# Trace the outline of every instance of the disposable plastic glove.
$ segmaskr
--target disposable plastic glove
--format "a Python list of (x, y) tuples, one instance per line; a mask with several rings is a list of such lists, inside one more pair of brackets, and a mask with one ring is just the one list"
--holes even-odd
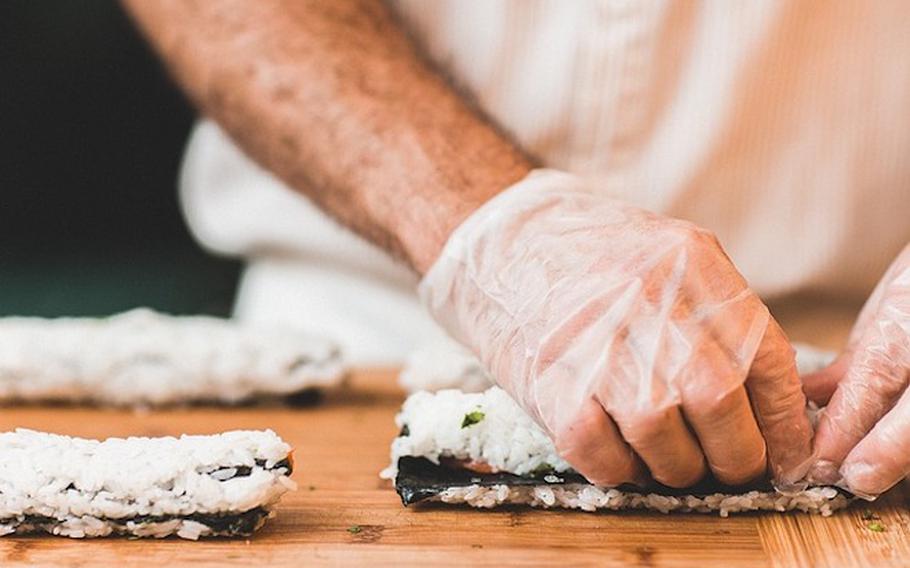
[(910, 377), (910, 247), (908, 245), (893, 263), (863, 308), (844, 351), (828, 368), (805, 377), (805, 389), (810, 398), (821, 405), (827, 404), (818, 425), (815, 441), (815, 451), (819, 461), (810, 469), (809, 480), (819, 483), (837, 483), (859, 495), (870, 498), (885, 491), (910, 473), (910, 392), (907, 388)]
[(659, 216), (608, 198), (586, 186), (578, 177), (541, 169), (500, 194), (472, 214), (452, 235), (419, 286), (421, 297), (435, 318), (457, 339), (474, 350), (496, 380), (550, 434), (562, 456), (591, 481), (602, 486), (645, 482), (648, 473), (663, 484), (681, 488), (699, 481), (709, 468), (720, 481), (737, 485), (765, 473), (768, 461), (776, 478), (786, 484), (803, 477), (810, 463), (811, 430), (790, 344), (759, 298), (750, 290), (712, 234), (689, 223)]

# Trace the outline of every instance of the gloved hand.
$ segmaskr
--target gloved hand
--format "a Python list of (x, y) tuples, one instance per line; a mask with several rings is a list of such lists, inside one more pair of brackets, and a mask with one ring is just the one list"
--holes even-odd
[(474, 350), (493, 376), (552, 437), (562, 456), (593, 483), (610, 487), (625, 482), (642, 483), (650, 475), (668, 486), (685, 487), (697, 482), (710, 468), (719, 480), (734, 485), (765, 473), (768, 461), (777, 480), (790, 484), (803, 476), (810, 463), (811, 430), (790, 344), (761, 301), (748, 287), (712, 234), (686, 222), (665, 218), (604, 197), (575, 176), (548, 170), (537, 171), (484, 204), (456, 229), (420, 285), (420, 295), (436, 319), (457, 339)]
[(818, 483), (838, 483), (858, 495), (870, 498), (885, 491), (910, 473), (910, 393), (907, 388), (910, 377), (910, 247), (908, 245), (892, 264), (862, 310), (845, 349), (828, 368), (804, 377), (806, 394), (820, 405), (827, 404), (818, 425), (815, 441), (815, 450), (818, 460), (809, 472), (809, 480)]

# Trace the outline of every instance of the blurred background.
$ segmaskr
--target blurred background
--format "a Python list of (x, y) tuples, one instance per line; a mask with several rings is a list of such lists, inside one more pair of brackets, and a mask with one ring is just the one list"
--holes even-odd
[(3, 0), (0, 4), (0, 264), (0, 315), (103, 315), (141, 305), (175, 313), (228, 315), (239, 273), (239, 263), (211, 256), (202, 250), (190, 237), (177, 206), (176, 181), (182, 153), (195, 113), (169, 79), (115, 0)]

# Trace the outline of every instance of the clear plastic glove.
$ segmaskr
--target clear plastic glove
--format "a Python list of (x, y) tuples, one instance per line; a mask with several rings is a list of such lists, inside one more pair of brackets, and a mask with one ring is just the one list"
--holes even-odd
[(910, 377), (910, 247), (908, 245), (893, 263), (863, 308), (844, 351), (828, 368), (804, 377), (806, 394), (816, 403), (827, 406), (819, 421), (815, 441), (815, 450), (818, 460), (809, 472), (809, 480), (816, 483), (839, 484), (858, 495), (871, 498), (887, 490), (910, 473), (910, 392), (907, 388)]
[(535, 172), (482, 206), (456, 229), (420, 285), (420, 295), (436, 319), (457, 339), (474, 350), (495, 378), (552, 437), (563, 457), (595, 484), (645, 483), (649, 473), (659, 482), (676, 487), (690, 486), (711, 470), (721, 482), (740, 484), (765, 473), (769, 462), (776, 479), (787, 484), (803, 477), (810, 463), (811, 433), (791, 345), (762, 302), (748, 287), (712, 234), (686, 222), (665, 218), (604, 197), (575, 176), (548, 170)]

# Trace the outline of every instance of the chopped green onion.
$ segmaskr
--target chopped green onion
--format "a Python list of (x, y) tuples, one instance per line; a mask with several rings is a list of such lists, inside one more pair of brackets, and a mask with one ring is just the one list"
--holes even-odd
[(466, 414), (465, 415), (461, 424), (462, 429), (469, 427), (478, 423), (482, 421), (485, 417), (485, 413), (479, 410), (475, 410)]
[(357, 534), (361, 532), (362, 532), (362, 527), (358, 525), (353, 525), (347, 529), (347, 533), (348, 532), (352, 534)]
[(884, 525), (878, 521), (868, 522), (867, 527), (868, 529), (874, 532), (883, 532), (886, 530)]

